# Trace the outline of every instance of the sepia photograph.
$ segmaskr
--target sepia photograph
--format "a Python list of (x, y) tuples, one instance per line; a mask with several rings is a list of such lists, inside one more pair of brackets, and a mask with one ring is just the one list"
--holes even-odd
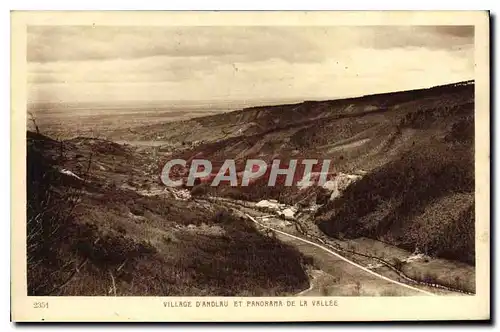
[[(423, 305), (437, 297), (454, 304), (480, 302), (481, 318), (489, 317), (489, 113), (488, 12), (442, 13), (374, 13), (354, 14), (329, 12), (309, 13), (193, 13), (143, 13), (74, 14), (75, 21), (54, 13), (18, 13), (20, 37), (12, 36), (21, 50), (16, 73), (20, 87), (12, 111), (20, 154), (17, 166), (19, 204), (15, 218), (13, 268), (24, 276), (18, 295), (34, 314), (24, 319), (64, 320), (63, 314), (49, 313), (60, 300), (85, 302), (140, 298), (154, 299), (156, 311), (181, 310), (219, 310), (220, 321), (249, 316), (251, 311), (300, 310), (303, 320), (358, 320), (375, 318), (352, 312), (345, 319), (327, 314), (356, 301), (390, 301), (403, 298)], [(442, 318), (468, 319), (457, 312), (457, 318), (444, 313)], [(178, 315), (167, 320), (186, 320)], [(322, 310), (305, 319), (308, 312)], [(98, 302), (107, 307), (116, 302)], [(240, 306), (248, 311), (234, 313)]]

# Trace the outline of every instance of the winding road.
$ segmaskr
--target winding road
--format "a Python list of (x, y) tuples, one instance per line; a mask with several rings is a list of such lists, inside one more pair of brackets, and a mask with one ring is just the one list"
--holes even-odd
[[(219, 204), (223, 207), (230, 208), (232, 212), (250, 220), (262, 229), (270, 230), (281, 242), (295, 247), (306, 257), (312, 259), (313, 263), (307, 263), (310, 282), (310, 287), (294, 295), (299, 296), (411, 296), (462, 295), (474, 295), (462, 290), (453, 289), (442, 285), (423, 282), (409, 277), (382, 259), (343, 248), (336, 248), (317, 236), (311, 235), (311, 239), (296, 219), (294, 224), (297, 235), (293, 232), (287, 232), (283, 219), (274, 214), (270, 215), (256, 208), (247, 202), (219, 197), (211, 197), (203, 199), (196, 199), (205, 203)], [(383, 275), (350, 259), (350, 254), (360, 255), (376, 261), (385, 267)], [(271, 225), (258, 221), (259, 218), (267, 218), (273, 220)], [(343, 255), (344, 252), (349, 255)]]
[(265, 228), (270, 229), (275, 232), (291, 238), (314, 246), (342, 260), (351, 265), (356, 267), (361, 270), (374, 276), (381, 279), (416, 292), (422, 293), (428, 295), (434, 296), (435, 294), (428, 291), (417, 288), (409, 285), (389, 278), (385, 276), (379, 274), (354, 262), (331, 250), (321, 245), (316, 243), (299, 237), (265, 225), (260, 223), (254, 218), (245, 212), (245, 214), (248, 218), (258, 225)]

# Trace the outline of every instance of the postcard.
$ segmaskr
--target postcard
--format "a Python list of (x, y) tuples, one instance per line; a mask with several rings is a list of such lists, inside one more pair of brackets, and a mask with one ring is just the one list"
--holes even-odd
[(80, 11), (15, 11), (11, 13), (12, 38), (11, 123), (12, 128), (11, 319), (17, 322), (216, 322), (371, 321), (490, 320), (490, 164), (489, 13), (485, 11), (326, 11), (296, 12)]

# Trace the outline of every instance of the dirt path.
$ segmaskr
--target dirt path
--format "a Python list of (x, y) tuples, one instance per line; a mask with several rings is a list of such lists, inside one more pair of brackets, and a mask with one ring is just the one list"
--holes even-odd
[(325, 247), (319, 244), (262, 224), (245, 212), (245, 214), (248, 218), (261, 227), (270, 229), (280, 235), (280, 239), (296, 246), (302, 252), (314, 257), (322, 270), (332, 277), (322, 276), (320, 280), (311, 280), (312, 288), (299, 294), (311, 296), (314, 295), (348, 295), (359, 296), (366, 295), (370, 296), (377, 295), (436, 295), (436, 294), (408, 285), (379, 274), (360, 265)]
[[(325, 239), (313, 229), (308, 228), (303, 222), (302, 218), (293, 218), (293, 223), (285, 222), (282, 218), (275, 215), (265, 215), (264, 211), (256, 210), (249, 202), (232, 200), (218, 197), (212, 199), (230, 207), (235, 209), (238, 213), (247, 218), (246, 213), (257, 219), (263, 218), (262, 221), (265, 225), (261, 226), (273, 233), (278, 235), (283, 242), (290, 241), (290, 237), (274, 232), (275, 228), (280, 231), (307, 241), (331, 251), (335, 254), (348, 260), (370, 271), (369, 273), (379, 275), (385, 278), (416, 289), (436, 295), (472, 295), (474, 294), (460, 289), (455, 289), (436, 283), (427, 283), (421, 280), (413, 279), (406, 274), (398, 270), (390, 263), (376, 256), (372, 256), (368, 254), (353, 250), (337, 243), (330, 243), (330, 240)], [(383, 295), (392, 295), (401, 291), (394, 292), (394, 284), (391, 284), (392, 289), (382, 291)], [(373, 261), (380, 265), (383, 272), (379, 271), (375, 272), (373, 268)], [(362, 257), (360, 261), (351, 258), (353, 255)], [(332, 255), (321, 250), (324, 253), (331, 258)], [(315, 253), (312, 257), (317, 258), (318, 253)], [(297, 247), (299, 243), (291, 243)], [(371, 262), (370, 264), (366, 263), (367, 260)], [(349, 263), (350, 268), (354, 267)], [(304, 245), (304, 241), (299, 244)]]

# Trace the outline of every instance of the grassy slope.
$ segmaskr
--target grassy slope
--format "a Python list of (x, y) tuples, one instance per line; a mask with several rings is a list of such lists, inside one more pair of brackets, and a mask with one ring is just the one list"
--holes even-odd
[[(42, 136), (28, 133), (28, 208), (27, 213), (28, 253), (28, 295), (114, 295), (113, 283), (118, 295), (274, 295), (292, 293), (308, 287), (308, 280), (304, 267), (304, 257), (297, 251), (273, 238), (261, 235), (248, 220), (236, 218), (220, 209), (201, 206), (191, 201), (177, 201), (164, 197), (146, 197), (118, 185), (122, 178), (108, 170), (100, 173), (83, 173), (85, 162), (74, 160), (93, 150), (89, 170), (95, 164), (128, 167), (127, 171), (133, 173), (134, 155), (109, 142), (100, 141), (95, 144), (80, 141), (76, 146), (73, 141), (64, 145), (64, 157), (59, 157), (59, 143)], [(56, 167), (69, 163), (88, 180), (84, 182), (57, 172)], [(197, 225), (205, 228), (185, 227), (189, 225)]]
[[(184, 146), (184, 152), (173, 152), (187, 158), (205, 157), (211, 160), (260, 158), (269, 160), (275, 157), (332, 158), (336, 170), (347, 172), (362, 169), (369, 171), (368, 175), (347, 190), (343, 197), (326, 205), (317, 216), (320, 227), (329, 235), (370, 236), (413, 250), (416, 246), (433, 254), (473, 263), (474, 259), (473, 86), (449, 86), (425, 90), (371, 96), (337, 101), (313, 102), (272, 107), (261, 107), (172, 124), (147, 126), (136, 130), (133, 139), (167, 139), (174, 143), (206, 140), (199, 146)], [(217, 211), (183, 202), (173, 202), (156, 197), (144, 198), (121, 186), (125, 183), (144, 189), (157, 184), (163, 161), (174, 157), (159, 155), (159, 161), (147, 155), (137, 156), (128, 148), (105, 141), (90, 142), (81, 138), (64, 142), (65, 158), (57, 160), (59, 145), (44, 138), (35, 146), (28, 145), (28, 174), (29, 220), (33, 220), (48, 202), (57, 207), (58, 214), (44, 216), (45, 234), (38, 233), (29, 242), (29, 268), (30, 294), (44, 294), (64, 282), (81, 262), (85, 263), (67, 285), (53, 293), (68, 295), (107, 294), (114, 275), (118, 294), (247, 294), (251, 289), (256, 294), (276, 294), (302, 288), (307, 282), (300, 255), (291, 248), (262, 236), (242, 221), (218, 223)], [(260, 183), (243, 191), (224, 187), (219, 194), (249, 198), (286, 198), (292, 203), (307, 194), (273, 189)], [(81, 175), (85, 173), (90, 152), (94, 155), (89, 167), (92, 180), (82, 188), (80, 183), (53, 171), (41, 182), (41, 176), (55, 164), (63, 165)], [(175, 226), (201, 223), (222, 228), (223, 233), (216, 236)], [(75, 209), (68, 211), (74, 198), (81, 199)], [(61, 214), (75, 216), (60, 224)], [(126, 138), (128, 134), (118, 131), (113, 138)], [(37, 225), (28, 223), (28, 231)], [(243, 127), (243, 135), (235, 134)], [(363, 145), (351, 144), (367, 140)]]
[[(332, 160), (335, 171), (351, 172), (361, 169), (370, 171), (365, 178), (348, 189), (343, 198), (328, 204), (318, 214), (318, 224), (328, 235), (367, 236), (395, 244), (410, 250), (419, 249), (428, 253), (474, 264), (474, 152), (473, 148), (474, 128), (474, 85), (452, 85), (425, 90), (369, 96), (353, 99), (258, 108), (193, 120), (207, 128), (230, 127), (242, 127), (245, 122), (259, 123), (260, 132), (251, 131), (239, 137), (232, 137), (213, 143), (209, 142), (182, 152), (182, 157), (204, 157), (210, 160), (261, 158), (268, 161), (274, 158), (327, 158)], [(296, 203), (306, 196), (295, 188), (267, 187), (265, 178), (246, 188), (218, 187), (215, 194), (236, 198), (255, 200), (266, 198), (275, 198), (287, 203)]]
[(410, 250), (417, 248), (430, 254), (474, 264), (474, 185), (473, 104), (465, 104), (449, 109), (436, 109), (412, 113), (400, 122), (400, 128), (428, 128), (434, 125), (446, 124), (445, 128), (432, 137), (423, 138), (414, 145), (412, 149), (401, 154), (397, 158), (378, 168), (346, 189), (342, 197), (323, 207), (318, 213), (317, 220), (320, 228), (329, 235), (354, 237), (367, 236), (398, 245)]

